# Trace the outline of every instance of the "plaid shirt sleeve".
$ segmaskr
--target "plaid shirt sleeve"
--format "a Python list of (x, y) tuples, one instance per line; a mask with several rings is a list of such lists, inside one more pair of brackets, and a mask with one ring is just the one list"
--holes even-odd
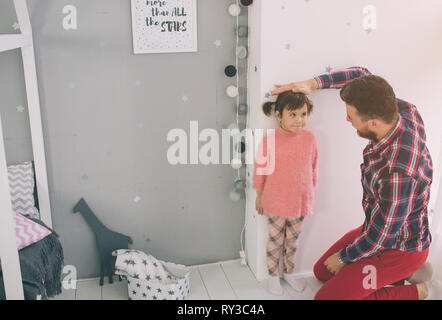
[(371, 75), (371, 73), (368, 69), (359, 66), (355, 66), (339, 71), (327, 74), (320, 75), (315, 77), (315, 79), (318, 83), (318, 89), (334, 88), (339, 89), (343, 87), (346, 83), (353, 79), (364, 76)]
[(405, 221), (413, 209), (412, 203), (415, 198), (417, 185), (416, 181), (411, 177), (399, 172), (392, 172), (389, 176), (379, 180), (378, 192), (378, 198), (373, 205), (370, 220), (364, 232), (349, 245), (338, 253), (338, 258), (341, 263), (351, 263), (370, 256), (382, 251), (384, 247), (392, 247), (396, 240), (396, 236), (402, 227)]

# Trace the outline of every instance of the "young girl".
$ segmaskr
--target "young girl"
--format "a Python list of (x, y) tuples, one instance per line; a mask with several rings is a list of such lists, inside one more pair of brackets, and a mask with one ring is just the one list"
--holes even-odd
[[(279, 271), (280, 252), (283, 248), (283, 278), (297, 291), (302, 292), (305, 287), (305, 282), (301, 279), (296, 279), (293, 274), (296, 248), (296, 244), (304, 216), (312, 214), (313, 190), (317, 183), (317, 171), (318, 155), (316, 139), (313, 133), (304, 129), (307, 123), (307, 119), (313, 108), (312, 103), (304, 93), (283, 92), (278, 96), (275, 103), (268, 102), (263, 105), (263, 111), (269, 117), (274, 106), (276, 117), (280, 124), (275, 130), (273, 141), (270, 135), (264, 136), (261, 146), (256, 158), (254, 174), (253, 187), (257, 191), (256, 208), (259, 214), (263, 214), (268, 217), (269, 235), (267, 246), (267, 262), (269, 274), (268, 287), (270, 292), (274, 294), (284, 294), (280, 283)], [(273, 162), (272, 168), (265, 173), (264, 167), (269, 165), (269, 162)]]

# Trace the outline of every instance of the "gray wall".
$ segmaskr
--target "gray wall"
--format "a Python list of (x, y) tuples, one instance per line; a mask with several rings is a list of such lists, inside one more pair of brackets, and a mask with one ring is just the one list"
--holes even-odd
[[(130, 1), (116, 0), (28, 0), (34, 39), (54, 229), (59, 233), (65, 254), (65, 263), (76, 266), (79, 278), (98, 276), (99, 264), (94, 234), (81, 216), (72, 214), (71, 210), (80, 197), (84, 197), (103, 223), (111, 229), (131, 236), (134, 241), (132, 247), (149, 253), (160, 259), (188, 265), (206, 263), (237, 258), (240, 247), (240, 235), (244, 220), (244, 200), (233, 202), (227, 197), (238, 173), (228, 165), (170, 165), (166, 159), (167, 150), (171, 143), (166, 140), (168, 130), (179, 127), (189, 133), (189, 121), (198, 120), (200, 129), (213, 128), (219, 131), (234, 121), (235, 100), (226, 96), (225, 88), (236, 82), (224, 75), (224, 66), (235, 63), (235, 33), (236, 19), (228, 14), (227, 9), (232, 2), (227, 0), (198, 0), (198, 53), (132, 54), (132, 39)], [(7, 158), (10, 164), (32, 159), (31, 143), (20, 51), (16, 50), (0, 54), (0, 108), (6, 139)], [(0, 2), (0, 33), (16, 33), (12, 26), (16, 19), (11, 1)], [(76, 5), (78, 18), (78, 30), (64, 30), (62, 24), (64, 5)], [(247, 24), (247, 10), (242, 9), (241, 24)], [(19, 105), (24, 106), (24, 113), (16, 110)], [(221, 40), (221, 47), (214, 44), (215, 40)], [(241, 100), (247, 99), (243, 89)], [(240, 71), (244, 80), (244, 66)], [(140, 202), (133, 201), (138, 195)]]

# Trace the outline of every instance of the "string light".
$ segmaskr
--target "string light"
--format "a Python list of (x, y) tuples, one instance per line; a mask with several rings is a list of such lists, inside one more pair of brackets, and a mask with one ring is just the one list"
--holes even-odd
[(248, 108), (246, 104), (239, 104), (238, 106), (237, 104), (236, 111), (237, 115), (243, 115), (247, 114), (247, 110)]
[(244, 59), (247, 57), (248, 51), (247, 53), (247, 48), (244, 46), (239, 46), (236, 51), (236, 54), (239, 59)]
[[(243, 227), (241, 231), (240, 238), (241, 252), (240, 250), (241, 261), (241, 265), (245, 265), (247, 264), (245, 255), (244, 244), (243, 238), (247, 223), (247, 218), (245, 218)], [(247, 38), (247, 47), (243, 46), (239, 47), (237, 46), (236, 54), (238, 59), (244, 59), (248, 56), (248, 52), (247, 48), (249, 48), (250, 38)], [(246, 6), (253, 4), (253, 0), (241, 0), (241, 5)], [(249, 125), (249, 122), (250, 112), (247, 112), (247, 105), (245, 105), (246, 111), (246, 126), (248, 129)], [(249, 70), (248, 58), (246, 61), (246, 70)], [(248, 74), (246, 71), (246, 83), (248, 83)], [(246, 202), (246, 211), (248, 207), (247, 201)], [(239, 109), (239, 103), (238, 105), (237, 103), (238, 107)], [(248, 95), (248, 90), (247, 93)], [(245, 189), (244, 192), (245, 194)]]
[(237, 36), (242, 38), (243, 37), (247, 37), (248, 35), (248, 27), (246, 26), (240, 26), (238, 27), (237, 28)]
[[(239, 38), (244, 38), (248, 37), (248, 26), (239, 26), (239, 16), (241, 12), (241, 8), (238, 0), (234, 4), (230, 5), (228, 10), (231, 15), (236, 17), (236, 45), (235, 66), (230, 65), (225, 68), (224, 73), (229, 77), (234, 77), (236, 74), (236, 86), (232, 85), (227, 88), (226, 92), (229, 97), (236, 98), (235, 115), (236, 113), (236, 124), (234, 123), (230, 124), (228, 128), (232, 131), (236, 129), (239, 134), (239, 116), (247, 115), (246, 122), (246, 127), (248, 127), (249, 116), (247, 103), (240, 103), (239, 90), (239, 82), (238, 59), (246, 59), (248, 55), (248, 48), (250, 39), (247, 39), (247, 47), (245, 46), (239, 46)], [(233, 201), (239, 201), (244, 194), (247, 184), (245, 179), (241, 179), (240, 174), (240, 169), (242, 165), (241, 155), (245, 153), (246, 146), (243, 141), (238, 141), (234, 147), (234, 156), (231, 162), (232, 168), (237, 170), (237, 176), (233, 185), (233, 189), (229, 194), (229, 198)], [(241, 265), (246, 265), (243, 236), (246, 226), (246, 222), (245, 220), (240, 236), (241, 248), (240, 255), (242, 258)], [(252, 4), (254, 0), (241, 0), (241, 5), (246, 7)], [(246, 70), (248, 70), (248, 61), (246, 61), (247, 66)], [(248, 76), (246, 71), (246, 81)]]
[(231, 15), (235, 17), (239, 16), (241, 12), (241, 8), (240, 6), (236, 4), (233, 4), (229, 6), (228, 10), (230, 14)]
[(246, 6), (248, 6), (252, 4), (253, 2), (253, 0), (241, 0), (240, 3), (241, 1), (241, 5)]
[(233, 98), (238, 97), (239, 93), (239, 91), (237, 87), (232, 85), (228, 87), (227, 86), (226, 93), (228, 96)]
[(237, 73), (237, 69), (236, 67), (232, 65), (228, 65), (225, 69), (225, 75), (229, 77), (234, 77)]
[(240, 191), (241, 191), (245, 190), (246, 184), (245, 180), (239, 179), (241, 180), (236, 180), (234, 184), (234, 187), (237, 192)]
[(236, 157), (232, 159), (231, 164), (231, 165), (233, 169), (237, 169), (241, 168), (242, 164), (242, 160), (240, 158), (236, 158)]

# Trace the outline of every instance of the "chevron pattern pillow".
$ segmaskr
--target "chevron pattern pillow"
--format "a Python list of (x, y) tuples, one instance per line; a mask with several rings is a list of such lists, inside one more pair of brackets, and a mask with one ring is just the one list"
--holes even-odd
[(8, 173), (10, 190), (11, 196), (12, 208), (17, 212), (24, 215), (39, 219), (39, 211), (35, 208), (34, 193), (34, 173), (31, 161), (20, 164), (8, 166)]
[(18, 249), (19, 250), (36, 242), (40, 240), (49, 235), (51, 231), (41, 225), (36, 223), (20, 214), (14, 211), (13, 214), (13, 218), (15, 223), (15, 227), (16, 241)]

